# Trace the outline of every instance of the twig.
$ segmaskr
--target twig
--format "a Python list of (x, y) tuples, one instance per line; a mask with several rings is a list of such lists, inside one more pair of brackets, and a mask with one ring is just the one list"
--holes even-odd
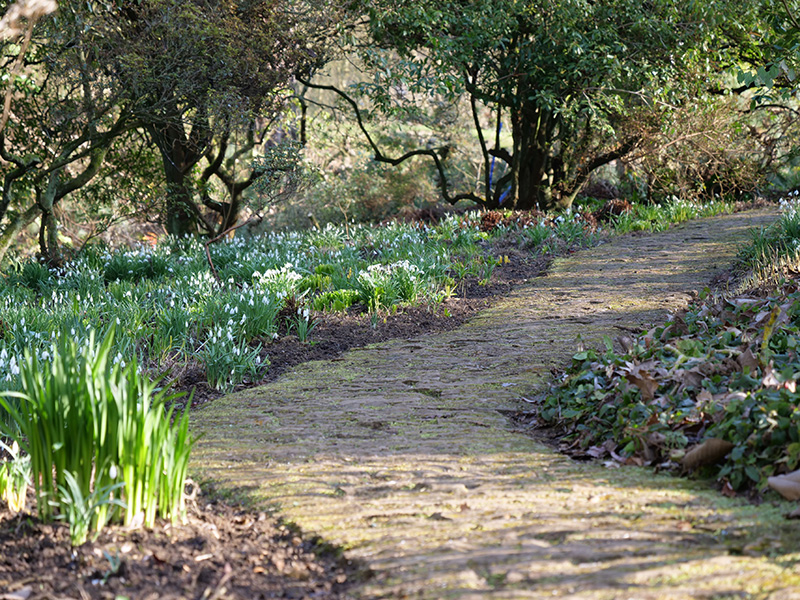
[(233, 577), (234, 572), (230, 564), (226, 563), (224, 567), (224, 573), (216, 587), (212, 592), (210, 587), (206, 589), (202, 596), (203, 599), (208, 600), (216, 600), (222, 597), (226, 592), (225, 584)]

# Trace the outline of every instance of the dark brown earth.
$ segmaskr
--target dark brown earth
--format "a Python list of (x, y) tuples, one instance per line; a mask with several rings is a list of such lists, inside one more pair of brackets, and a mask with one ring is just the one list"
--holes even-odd
[(62, 523), (44, 524), (26, 514), (14, 516), (0, 512), (0, 600), (11, 600), (67, 598), (92, 599), (136, 598), (143, 599), (224, 598), (228, 599), (307, 598), (345, 599), (350, 575), (357, 573), (355, 566), (340, 559), (314, 539), (301, 539), (292, 529), (261, 513), (248, 512), (201, 496), (191, 506), (186, 524), (174, 526), (163, 524), (152, 531), (127, 531), (121, 528), (109, 528), (97, 540), (74, 549), (70, 548), (68, 527)]

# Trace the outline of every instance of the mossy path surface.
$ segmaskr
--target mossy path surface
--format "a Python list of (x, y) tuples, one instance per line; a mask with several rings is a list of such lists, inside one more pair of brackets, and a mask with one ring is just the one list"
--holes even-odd
[(549, 275), (532, 281), (455, 331), (382, 344), (347, 353), (340, 360), (302, 364), (273, 383), (220, 399), (193, 415), (193, 432), (205, 434), (193, 452), (194, 473), (234, 492), (341, 547), (375, 573), (353, 589), (356, 598), (673, 598), (800, 598), (800, 526), (781, 517), (792, 506), (766, 504), (756, 507), (724, 498), (703, 484), (632, 468), (610, 469), (598, 464), (576, 463), (512, 428), (505, 415), (545, 386), (551, 368), (565, 365), (575, 351), (578, 335), (588, 347), (628, 329), (656, 323), (688, 303), (690, 290), (703, 288), (730, 263), (737, 243), (747, 240), (747, 229), (765, 225), (774, 215), (768, 211), (756, 211), (692, 222), (657, 235), (628, 236), (556, 261)]

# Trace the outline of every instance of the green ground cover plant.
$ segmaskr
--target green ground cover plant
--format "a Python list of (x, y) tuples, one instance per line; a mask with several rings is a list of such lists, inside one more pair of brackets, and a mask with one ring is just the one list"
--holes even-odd
[[(613, 341), (607, 338), (605, 352), (584, 349), (574, 355), (572, 365), (541, 401), (538, 416), (542, 425), (552, 426), (563, 435), (562, 447), (574, 454), (679, 471), (695, 471), (716, 478), (727, 491), (764, 489), (769, 477), (794, 471), (800, 464), (800, 409), (797, 402), (797, 380), (800, 376), (800, 287), (796, 281), (783, 279), (780, 285), (724, 295), (701, 294), (702, 299), (664, 324), (635, 337), (623, 336), (617, 340), (624, 352), (615, 351)], [(793, 256), (798, 243), (796, 235), (797, 201), (794, 196), (782, 203), (782, 217), (773, 229), (756, 234), (753, 244), (740, 250), (742, 267), (764, 266), (764, 260)]]

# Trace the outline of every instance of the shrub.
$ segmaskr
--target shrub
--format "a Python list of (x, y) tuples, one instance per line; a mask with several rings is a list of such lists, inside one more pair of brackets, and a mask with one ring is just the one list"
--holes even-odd
[(147, 527), (153, 526), (157, 514), (175, 521), (184, 514), (183, 486), (193, 441), (188, 437), (188, 412), (176, 417), (173, 426), (173, 409), (165, 410), (165, 402), (171, 399), (161, 392), (154, 395), (155, 384), (140, 374), (135, 358), (123, 369), (108, 360), (115, 332), (113, 326), (99, 345), (95, 344), (93, 331), (87, 345), (81, 347), (73, 340), (64, 338), (52, 348), (53, 358), (48, 368), (41, 365), (35, 354), (27, 353), (20, 365), (21, 392), (6, 392), (0, 396), (0, 405), (10, 416), (17, 429), (2, 432), (15, 440), (30, 458), (39, 516), (45, 521), (60, 517), (69, 521), (75, 545), (82, 543), (90, 531), (99, 532), (111, 519), (130, 525), (139, 517)]

